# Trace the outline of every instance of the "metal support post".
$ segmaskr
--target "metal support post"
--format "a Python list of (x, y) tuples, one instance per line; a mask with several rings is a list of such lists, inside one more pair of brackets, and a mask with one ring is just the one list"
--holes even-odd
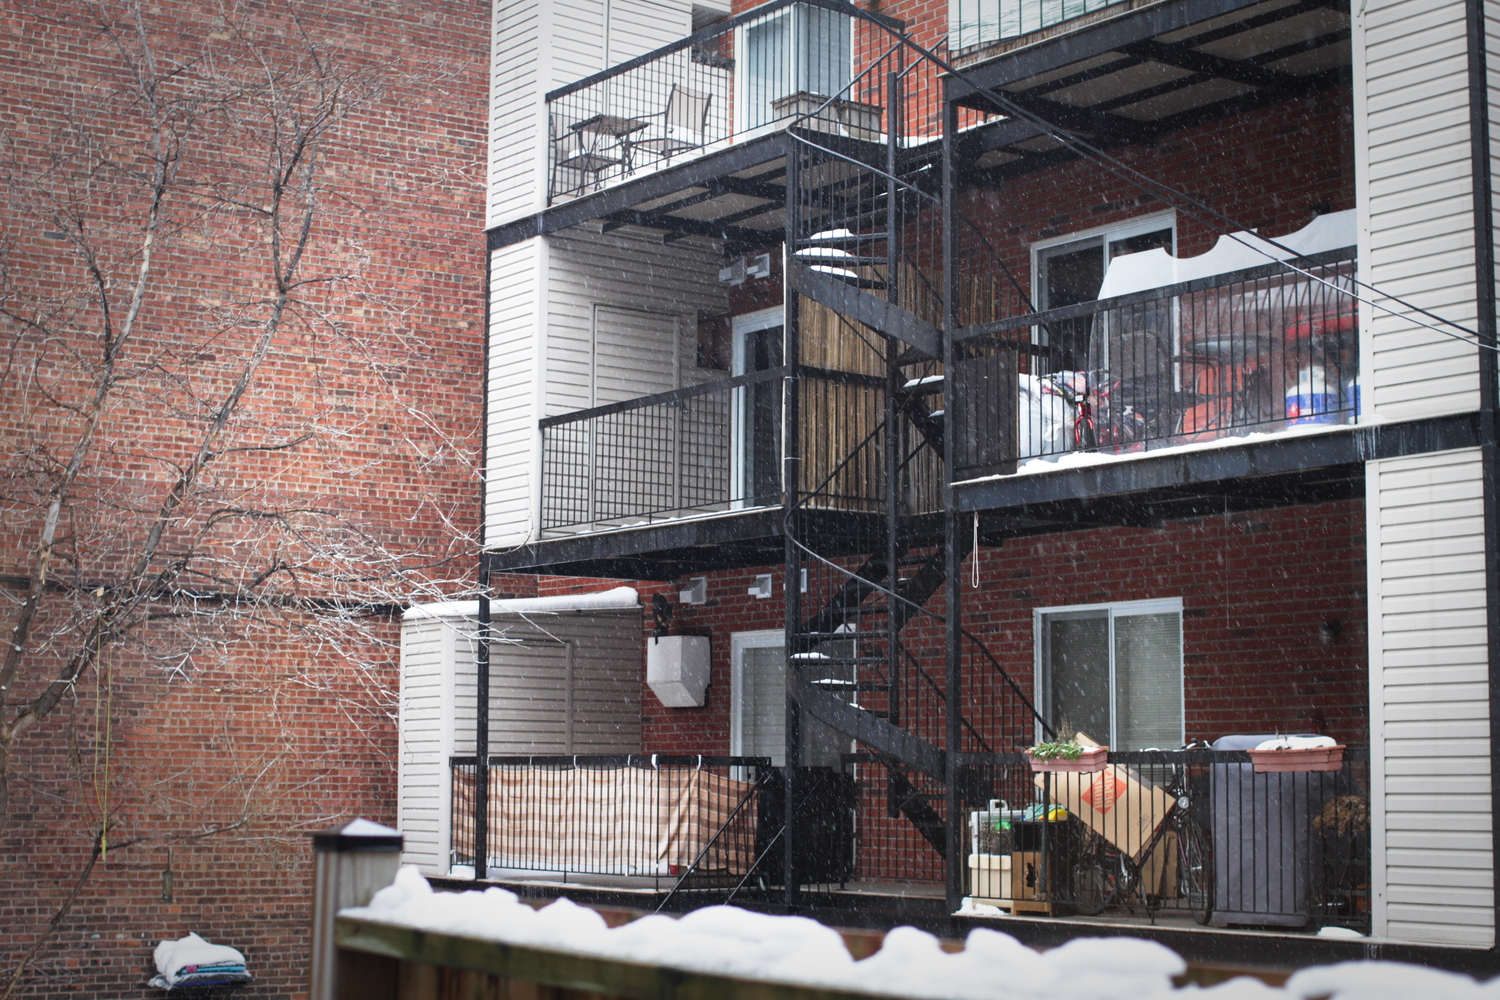
[(475, 745), (476, 761), (474, 807), (474, 866), (473, 877), (476, 882), (488, 877), (488, 783), (491, 627), (491, 613), (488, 570), (482, 563), (479, 576), (478, 631), (476, 646), (476, 694)]
[[(895, 361), (903, 352), (903, 345), (895, 337), (886, 336), (885, 341), (887, 368), (887, 381), (884, 411), (885, 427), (885, 488), (886, 522), (885, 552), (888, 585), (893, 592), (899, 590), (899, 569), (898, 526), (900, 514), (901, 437), (896, 408), (897, 396), (903, 385), (901, 370)], [(900, 76), (892, 71), (887, 78), (886, 221), (886, 280), (888, 302), (899, 304), (899, 272), (900, 258), (897, 239), (899, 190), (896, 182), (902, 108), (900, 97)], [(901, 725), (900, 650), (896, 629), (897, 610), (893, 599), (886, 602), (891, 607), (887, 615), (887, 719), (893, 726)]]
[[(964, 894), (966, 863), (964, 848), (960, 764), (962, 745), (962, 657), (961, 608), (962, 552), (959, 522), (952, 485), (955, 453), (956, 401), (950, 391), (947, 398), (943, 444), (944, 533), (945, 556), (946, 686), (945, 705), (946, 896), (950, 911), (958, 909)], [(953, 136), (957, 120), (953, 103), (943, 103), (942, 156), (942, 248), (944, 295), (944, 326), (942, 342), (944, 371), (954, 372), (955, 349), (951, 333), (958, 328), (958, 293)]]
[[(1486, 11), (1482, 0), (1466, 0), (1472, 196), (1478, 344), (1477, 355), (1480, 397), (1480, 430), (1488, 680), (1491, 804), (1492, 814), (1500, 817), (1500, 460), (1496, 411), (1500, 393), (1500, 361), (1497, 357), (1497, 318), (1491, 130), (1490, 125)], [(1491, 857), (1500, 859), (1500, 822), (1492, 822)], [(1500, 922), (1500, 882), (1495, 883), (1493, 903), (1496, 919)]]
[[(782, 448), (783, 509), (785, 513), (784, 648), (786, 657), (785, 778), (783, 851), (784, 855), (784, 900), (789, 909), (797, 907), (800, 895), (798, 853), (801, 846), (796, 822), (802, 789), (800, 780), (801, 708), (795, 689), (799, 668), (793, 657), (801, 628), (801, 552), (793, 541), (801, 534), (797, 506), (800, 490), (800, 384), (797, 371), (800, 360), (799, 319), (799, 297), (784, 280), (783, 363), (791, 370), (783, 383)], [(789, 136), (786, 163), (786, 199), (783, 276), (790, 274), (799, 233), (800, 158), (803, 154), (796, 141)]]

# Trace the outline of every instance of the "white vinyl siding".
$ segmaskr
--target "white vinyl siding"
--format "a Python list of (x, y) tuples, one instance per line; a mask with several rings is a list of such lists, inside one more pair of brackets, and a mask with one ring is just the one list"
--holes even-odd
[(1479, 451), (1473, 449), (1368, 463), (1367, 471), (1372, 759), (1372, 844), (1376, 934), (1405, 941), (1488, 948), (1494, 938), (1494, 921), (1483, 531)]
[[(604, 234), (578, 228), (493, 252), (491, 268), (487, 547), (504, 548), (532, 539), (539, 502), (540, 438), (537, 419), (725, 377), (723, 372), (696, 368), (698, 315), (728, 311), (727, 290), (717, 279), (719, 261), (713, 251), (689, 243), (666, 246), (619, 231)], [(545, 301), (545, 330), (539, 326), (538, 301)]]
[(667, 391), (678, 388), (678, 372), (683, 346), (679, 340), (679, 318), (669, 314), (597, 305), (595, 309), (591, 363), (591, 407)]
[[(462, 619), (419, 618), (402, 623), (400, 686), (398, 717), (398, 828), (403, 834), (403, 863), (415, 865), (426, 874), (446, 875), (449, 869), (448, 848), (450, 841), (450, 757), (454, 754), (457, 699), (463, 695), (455, 677), (467, 676), (469, 718), (473, 712), (473, 643), (468, 634), (473, 628)], [(469, 737), (472, 753), (472, 722)]]
[(490, 113), (486, 229), (541, 208), (540, 200), (543, 146), (538, 128), (546, 72), (545, 62), (552, 48), (542, 43), (550, 19), (549, 4), (534, 0), (495, 4), (492, 43)]
[(540, 286), (546, 241), (534, 240), (494, 251), (491, 255), (488, 376), (486, 389), (488, 423), (485, 490), (486, 546), (501, 549), (525, 543), (533, 534), (536, 507), (535, 470), (538, 464), (540, 402), (537, 384), (546, 346), (539, 326), (538, 308), (544, 290)]
[(490, 747), (493, 754), (585, 754), (638, 752), (640, 748), (640, 707), (643, 645), (641, 612), (528, 615), (530, 619), (496, 617), (494, 627), (509, 640), (492, 646)]
[[(727, 288), (716, 280), (720, 263), (716, 252), (689, 244), (661, 245), (659, 238), (637, 238), (618, 230), (606, 235), (576, 227), (549, 239), (546, 415), (555, 415), (596, 405), (592, 386), (606, 386), (597, 403), (619, 401), (722, 377), (724, 373), (695, 369), (698, 313), (727, 313)], [(594, 356), (601, 310), (604, 314), (605, 341), (611, 354), (608, 372)], [(674, 358), (667, 342), (669, 324), (675, 324), (676, 349)]]
[[(497, 634), (516, 642), (496, 641), (491, 648), (490, 751), (497, 755), (544, 754), (614, 754), (639, 752), (641, 744), (642, 622), (640, 609), (496, 616), (492, 625)], [(448, 875), (451, 828), (451, 757), (475, 754), (476, 621), (468, 617), (410, 617), (402, 626), (399, 714), (398, 825), (404, 836), (403, 860), (429, 874)]]
[[(653, 0), (529, 0), (496, 4), (492, 40), (487, 229), (545, 208), (547, 119), (544, 94), (685, 36), (691, 32), (691, 3)], [(657, 107), (627, 108), (628, 91), (610, 109), (615, 113), (639, 113), (662, 110)]]
[[(1361, 279), (1472, 329), (1476, 321), (1464, 2), (1460, 0), (1371, 0), (1357, 5), (1354, 26), (1356, 183), (1361, 225), (1359, 256)], [(1477, 351), (1471, 344), (1419, 327), (1407, 320), (1362, 306), (1365, 338), (1362, 357), (1364, 413), (1393, 421), (1477, 409)]]

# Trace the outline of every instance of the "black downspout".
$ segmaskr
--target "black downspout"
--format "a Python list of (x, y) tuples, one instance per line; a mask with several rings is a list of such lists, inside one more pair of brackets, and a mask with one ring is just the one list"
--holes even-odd
[(958, 327), (958, 286), (956, 242), (956, 197), (953, 156), (953, 137), (956, 121), (955, 105), (945, 100), (942, 106), (942, 254), (944, 285), (944, 332), (942, 342), (944, 369), (950, 380), (946, 385), (943, 462), (945, 572), (946, 664), (945, 723), (946, 899), (949, 912), (959, 909), (964, 894), (966, 862), (963, 852), (963, 833), (960, 770), (962, 730), (962, 639), (961, 632), (962, 558), (954, 490), (952, 484), (956, 445), (954, 429), (958, 426), (951, 380), (955, 368), (952, 332)]
[(784, 760), (785, 785), (783, 831), (784, 877), (784, 901), (789, 911), (794, 911), (800, 900), (798, 853), (801, 845), (796, 822), (800, 803), (800, 738), (801, 708), (795, 691), (799, 667), (793, 657), (801, 627), (801, 554), (793, 540), (800, 536), (797, 504), (800, 488), (799, 382), (800, 347), (799, 332), (799, 298), (788, 283), (799, 233), (799, 144), (790, 134), (786, 135), (786, 200), (783, 273), (784, 285), (783, 362), (792, 372), (784, 381), (782, 432), (783, 469), (783, 506), (785, 513), (784, 637), (786, 697)]
[[(904, 384), (898, 360), (904, 347), (896, 337), (886, 336), (885, 341), (887, 380), (884, 410), (885, 444), (884, 450), (886, 523), (885, 553), (888, 586), (894, 592), (899, 592), (900, 576), (899, 570), (898, 529), (900, 514), (901, 439), (896, 407), (897, 395)], [(899, 191), (897, 186), (898, 152), (904, 107), (900, 99), (900, 76), (893, 71), (887, 75), (887, 135), (886, 168), (887, 174), (885, 215), (887, 300), (899, 306), (900, 287), (898, 275), (899, 261), (897, 237)], [(895, 626), (897, 616), (894, 598), (887, 600), (891, 610), (886, 617), (887, 682), (887, 720), (894, 726), (901, 726), (900, 648)]]
[[(1492, 815), (1492, 858), (1500, 862), (1500, 771), (1500, 498), (1496, 498), (1500, 474), (1496, 427), (1497, 376), (1496, 295), (1486, 27), (1482, 0), (1466, 0), (1472, 193), (1474, 221), (1477, 330), (1479, 337), (1478, 362), (1480, 437), (1485, 549), (1486, 616)], [(1495, 927), (1500, 930), (1500, 881), (1495, 882)], [(1500, 952), (1500, 939), (1491, 948)]]
[(489, 708), (490, 614), (489, 566), (485, 556), (487, 481), (488, 394), (490, 318), (491, 305), (490, 288), (492, 275), (491, 254), (486, 242), (484, 274), (484, 326), (481, 332), (483, 364), (480, 472), (478, 602), (478, 632), (475, 651), (476, 671), (476, 763), (473, 825), (475, 853), (473, 878), (477, 881), (487, 878)]

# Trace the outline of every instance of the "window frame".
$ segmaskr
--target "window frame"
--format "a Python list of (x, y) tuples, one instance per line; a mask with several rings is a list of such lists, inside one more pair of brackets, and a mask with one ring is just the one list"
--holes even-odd
[[(1166, 227), (1172, 233), (1170, 253), (1176, 256), (1178, 244), (1177, 214), (1175, 210), (1167, 210), (1108, 225), (1094, 227), (1036, 241), (1030, 245), (1031, 285), (1032, 300), (1043, 313), (1054, 307), (1044, 293), (1044, 264), (1049, 252), (1076, 244), (1081, 245), (1097, 242), (1104, 256), (1101, 278), (1107, 272), (1110, 261), (1109, 246), (1111, 242), (1156, 231)], [(1031, 343), (1045, 347), (1042, 327), (1034, 326), (1031, 330)], [(1175, 322), (1172, 348), (1176, 350)]]
[[(781, 98), (805, 90), (808, 75), (806, 67), (799, 57), (807, 28), (805, 6), (792, 5), (755, 24), (743, 24), (734, 29), (734, 49), (736, 56), (733, 85), (735, 97), (734, 132), (741, 134), (764, 128), (775, 129), (781, 120), (773, 117), (757, 124), (751, 124), (754, 111), (749, 100), (748, 68), (751, 30), (765, 26), (776, 20), (785, 19), (787, 23), (787, 58), (786, 73), (781, 85), (787, 88)], [(848, 34), (849, 64), (844, 75), (850, 80), (854, 79), (858, 55), (854, 16), (833, 11), (844, 18)], [(773, 114), (769, 105), (765, 114)], [(822, 95), (826, 97), (836, 97), (840, 95)], [(780, 97), (772, 97), (771, 103)]]
[(745, 736), (743, 714), (744, 686), (744, 651), (753, 648), (785, 648), (785, 631), (781, 629), (735, 632), (730, 634), (731, 701), (730, 708), (730, 754), (734, 756), (744, 756)]
[[(730, 481), (733, 500), (732, 509), (749, 509), (755, 506), (749, 496), (747, 449), (746, 407), (748, 398), (747, 387), (741, 386), (731, 389), (731, 472)], [(785, 335), (786, 317), (784, 304), (730, 317), (731, 343), (731, 377), (746, 375), (746, 335), (778, 327), (783, 329), (782, 353), (785, 358)]]
[[(1108, 630), (1110, 731), (1101, 742), (1112, 741), (1118, 728), (1117, 715), (1118, 696), (1115, 655), (1115, 618), (1120, 617), (1172, 613), (1178, 616), (1177, 678), (1182, 701), (1176, 745), (1162, 749), (1173, 749), (1184, 744), (1186, 729), (1186, 693), (1184, 659), (1183, 599), (1176, 597), (1033, 608), (1033, 680), (1038, 710), (1043, 719), (1052, 719), (1052, 694), (1047, 662), (1045, 623), (1049, 616), (1098, 614), (1102, 612), (1108, 617)], [(1037, 741), (1044, 739), (1043, 727), (1038, 723), (1035, 728)]]

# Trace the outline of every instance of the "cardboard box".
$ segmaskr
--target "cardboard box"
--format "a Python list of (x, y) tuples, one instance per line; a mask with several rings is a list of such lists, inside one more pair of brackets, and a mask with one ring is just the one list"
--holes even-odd
[(1035, 784), (1055, 803), (1063, 807), (1096, 833), (1140, 863), (1139, 854), (1177, 800), (1158, 786), (1141, 784), (1123, 765), (1110, 765), (1097, 773), (1044, 773), (1035, 775)]
[[(1051, 915), (1052, 905), (1047, 892), (1047, 880), (1043, 875), (1043, 853), (1027, 851), (1014, 853), (1011, 857), (1011, 908), (1013, 913), (1026, 912), (1036, 912)], [(1055, 872), (1055, 867), (1049, 864)]]

